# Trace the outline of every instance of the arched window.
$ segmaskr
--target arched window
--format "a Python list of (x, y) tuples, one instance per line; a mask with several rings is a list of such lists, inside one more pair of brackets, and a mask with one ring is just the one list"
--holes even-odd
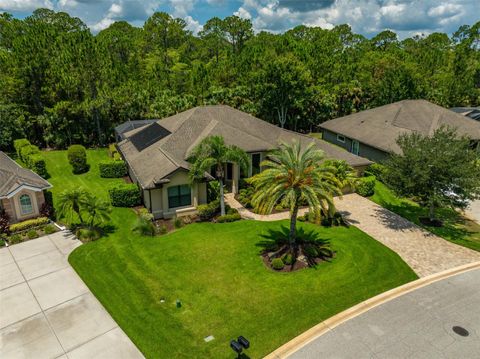
[(31, 199), (29, 195), (25, 194), (21, 195), (19, 200), (20, 202), (21, 212), (23, 215), (30, 214), (33, 212), (33, 208)]

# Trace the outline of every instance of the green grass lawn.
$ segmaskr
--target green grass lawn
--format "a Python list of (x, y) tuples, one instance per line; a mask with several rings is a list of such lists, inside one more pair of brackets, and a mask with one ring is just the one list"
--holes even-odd
[[(239, 335), (245, 335), (252, 343), (247, 353), (251, 358), (259, 358), (321, 321), (363, 300), (417, 278), (415, 274), (396, 254), (355, 227), (326, 228), (304, 223), (298, 226), (329, 240), (337, 256), (330, 262), (324, 262), (317, 267), (290, 273), (275, 273), (265, 267), (259, 254), (261, 250), (260, 244), (271, 231), (287, 226), (288, 222), (267, 222), (245, 221), (221, 224), (201, 223), (191, 225), (162, 237), (141, 237), (130, 232), (135, 216), (132, 210), (115, 208), (112, 213), (113, 232), (100, 240), (83, 245), (73, 252), (69, 261), (101, 302), (128, 335), (148, 358), (230, 358), (234, 356), (229, 346), (229, 341)], [(72, 176), (64, 151), (45, 153), (55, 197), (62, 189), (83, 186), (100, 196), (106, 197), (108, 185), (119, 180), (100, 179), (95, 164), (106, 157), (106, 150), (87, 151), (92, 173)], [(216, 339), (208, 343), (202, 339), (212, 334)], [(175, 302), (179, 298), (182, 302), (181, 308), (176, 308)]]
[(444, 226), (439, 228), (422, 225), (418, 218), (428, 216), (428, 210), (419, 206), (418, 204), (410, 200), (397, 197), (386, 185), (376, 180), (375, 189), (375, 194), (369, 198), (380, 205), (425, 228), (435, 234), (454, 243), (479, 251), (480, 251), (480, 225), (462, 216), (457, 212), (451, 209), (438, 209), (437, 216), (444, 221)]

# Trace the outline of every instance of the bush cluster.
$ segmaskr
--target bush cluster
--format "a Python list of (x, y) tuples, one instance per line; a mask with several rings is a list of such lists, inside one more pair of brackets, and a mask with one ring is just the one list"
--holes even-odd
[(239, 202), (246, 208), (251, 208), (253, 207), (251, 201), (255, 191), (253, 186), (249, 186), (240, 190), (237, 197)]
[(87, 158), (86, 151), (85, 147), (81, 145), (72, 145), (68, 148), (67, 155), (68, 159), (71, 166), (72, 166), (72, 170), (74, 174), (79, 174), (87, 172), (89, 169), (87, 162)]
[(284, 264), (281, 258), (274, 258), (271, 263), (272, 268), (276, 270), (280, 270), (284, 268)]
[(198, 214), (201, 221), (208, 221), (212, 219), (218, 212), (220, 207), (220, 202), (219, 200), (215, 200), (207, 204), (199, 205), (197, 209)]
[(10, 232), (10, 225), (9, 223), (10, 217), (6, 212), (4, 209), (0, 209), (0, 234), (4, 234), (8, 235)]
[(133, 207), (141, 204), (141, 193), (139, 187), (135, 184), (122, 184), (109, 188), (109, 194), (112, 206), (119, 207)]
[(237, 212), (238, 213), (229, 214), (223, 215), (225, 216), (220, 216), (217, 218), (217, 222), (220, 223), (224, 223), (237, 221), (241, 219), (241, 217), (239, 213)]
[(56, 231), (54, 226), (50, 224), (46, 225), (43, 229), (43, 230), (47, 235), (50, 234), (54, 233)]
[(12, 234), (8, 239), (9, 244), (14, 244), (22, 242), (22, 236), (18, 234)]
[(120, 160), (111, 160), (107, 161), (102, 161), (98, 164), (99, 168), (100, 177), (105, 178), (119, 178), (124, 177), (127, 173), (127, 169), (126, 164), (124, 161)]
[(46, 217), (38, 217), (38, 218), (26, 220), (21, 222), (10, 225), (10, 231), (13, 233), (20, 232), (33, 228), (41, 226), (48, 223), (50, 220)]
[(30, 229), (27, 233), (27, 237), (30, 239), (38, 238), (39, 236), (36, 230), (34, 229)]
[(383, 182), (384, 177), (386, 172), (386, 167), (383, 165), (376, 163), (374, 163), (371, 165), (365, 170), (364, 175), (367, 176), (375, 176), (378, 180)]
[(368, 177), (360, 178), (356, 186), (356, 193), (357, 193), (362, 196), (367, 197), (372, 196), (374, 193), (375, 181), (375, 177), (371, 176), (373, 177)]
[(282, 258), (283, 263), (286, 265), (292, 265), (294, 262), (294, 258), (292, 254), (290, 253), (286, 253)]
[(19, 139), (14, 141), (14, 145), (17, 155), (21, 160), (27, 167), (35, 172), (39, 175), (44, 178), (48, 178), (48, 173), (46, 168), (46, 164), (45, 160), (41, 154), (39, 148), (33, 145), (26, 139)]

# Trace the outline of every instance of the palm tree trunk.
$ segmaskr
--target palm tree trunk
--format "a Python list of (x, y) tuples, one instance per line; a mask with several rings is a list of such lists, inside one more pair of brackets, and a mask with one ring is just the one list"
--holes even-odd
[(289, 241), (291, 249), (294, 250), (296, 243), (296, 226), (298, 211), (298, 205), (296, 204), (291, 214), (290, 224)]
[(220, 205), (221, 215), (224, 216), (225, 214), (225, 208), (224, 193), (223, 182), (223, 178), (221, 177), (219, 178), (220, 192)]

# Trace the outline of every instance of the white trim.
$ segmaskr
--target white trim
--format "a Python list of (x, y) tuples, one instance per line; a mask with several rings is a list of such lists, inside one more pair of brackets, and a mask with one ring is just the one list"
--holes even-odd
[(42, 191), (47, 189), (52, 188), (52, 185), (43, 188), (35, 187), (27, 185), (22, 185), (18, 187), (13, 191), (9, 193), (5, 196), (0, 198), (4, 198), (9, 199), (16, 195), (18, 193), (22, 190), (30, 190), (36, 192), (42, 192)]
[[(338, 134), (336, 136), (337, 141), (343, 143), (345, 143), (346, 137), (344, 135)], [(344, 139), (341, 139), (342, 138)]]

